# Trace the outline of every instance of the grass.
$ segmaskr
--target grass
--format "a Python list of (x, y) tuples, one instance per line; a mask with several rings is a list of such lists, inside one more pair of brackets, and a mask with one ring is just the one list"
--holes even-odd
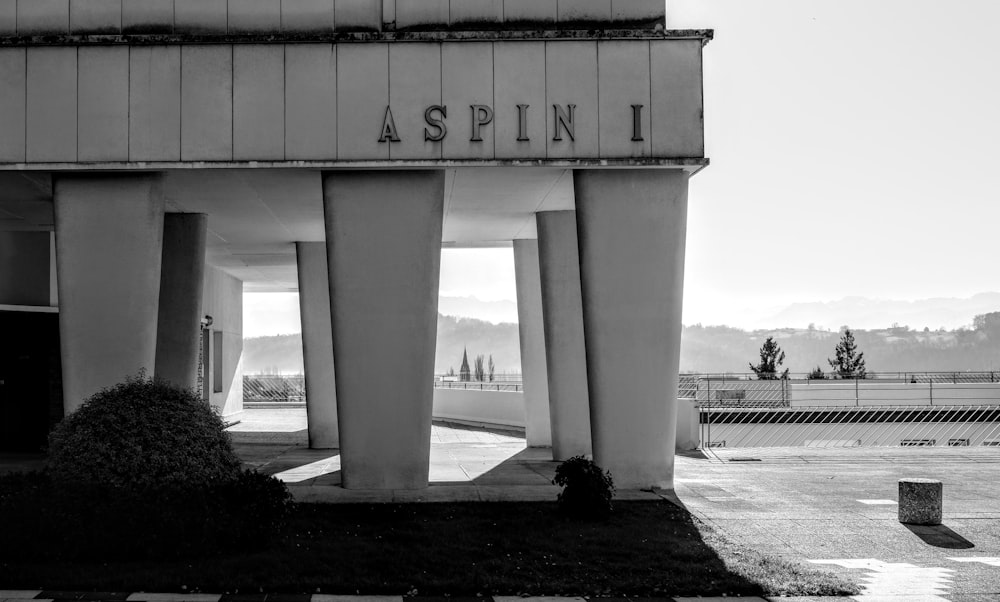
[(490, 594), (659, 596), (664, 595), (833, 595), (858, 593), (857, 586), (831, 574), (761, 554), (731, 542), (669, 502), (618, 502), (608, 521), (588, 522), (564, 518), (551, 503), (460, 504), (296, 505), (283, 541), (265, 551), (171, 561), (15, 562), (0, 563), (0, 585), (6, 588), (55, 589), (106, 591), (203, 591), (241, 593), (274, 592), (296, 593), (462, 595)]

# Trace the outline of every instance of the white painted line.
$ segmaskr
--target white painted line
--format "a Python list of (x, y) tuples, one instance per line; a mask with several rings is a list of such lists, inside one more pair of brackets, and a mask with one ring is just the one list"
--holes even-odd
[(311, 598), (311, 602), (402, 602), (403, 596), (368, 596), (336, 595), (314, 594)]
[(895, 505), (899, 504), (896, 501), (887, 499), (858, 499), (857, 501), (863, 504), (870, 505)]
[(531, 597), (509, 596), (492, 596), (495, 602), (568, 602), (573, 601), (580, 602), (584, 602), (584, 598), (580, 597), (564, 597), (542, 596)]
[(862, 578), (863, 593), (853, 598), (859, 602), (879, 602), (883, 600), (905, 600), (909, 602), (949, 602), (941, 594), (947, 594), (951, 586), (951, 577), (955, 570), (938, 567), (921, 567), (907, 563), (889, 563), (871, 558), (867, 559), (842, 559), (808, 560), (816, 564), (833, 564), (849, 568), (867, 570), (868, 574)]
[(0, 598), (3, 602), (54, 602), (54, 599), (47, 599), (25, 598), (19, 598), (14, 597), (10, 598)]
[(32, 599), (41, 593), (41, 590), (0, 590), (0, 599)]
[(949, 557), (946, 559), (958, 562), (973, 562), (980, 563), (992, 566), (1000, 567), (1000, 558), (996, 557), (973, 557)]
[(127, 602), (219, 602), (221, 594), (180, 593), (134, 593), (127, 597)]

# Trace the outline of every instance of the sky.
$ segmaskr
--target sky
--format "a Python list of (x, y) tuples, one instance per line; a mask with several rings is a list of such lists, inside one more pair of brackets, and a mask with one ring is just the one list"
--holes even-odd
[[(711, 165), (690, 181), (683, 322), (755, 327), (755, 322), (794, 302), (831, 301), (851, 296), (903, 300), (970, 296), (979, 292), (1000, 291), (998, 226), (1000, 218), (1000, 41), (993, 30), (1000, 19), (1000, 1), (980, 0), (668, 0), (667, 28), (712, 28), (716, 38), (704, 48), (705, 139)], [(476, 296), (484, 300), (515, 299), (512, 252), (508, 249), (443, 250), (441, 292), (451, 296)], [(248, 300), (248, 317), (256, 311)]]

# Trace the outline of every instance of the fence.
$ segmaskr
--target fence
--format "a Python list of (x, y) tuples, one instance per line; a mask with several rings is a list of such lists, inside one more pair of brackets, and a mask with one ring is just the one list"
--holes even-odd
[(243, 394), (244, 402), (304, 402), (306, 398), (305, 385), (305, 377), (301, 375), (243, 375)]
[(864, 379), (813, 380), (798, 378), (764, 381), (752, 380), (746, 375), (708, 375), (685, 379), (682, 391), (698, 402), (701, 447), (775, 447), (796, 446), (819, 447), (904, 446), (1000, 446), (1000, 374), (992, 372), (900, 372), (870, 374)]

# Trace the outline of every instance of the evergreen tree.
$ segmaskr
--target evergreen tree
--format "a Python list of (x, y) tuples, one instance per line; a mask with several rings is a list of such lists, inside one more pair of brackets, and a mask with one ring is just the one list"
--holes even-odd
[(785, 358), (785, 354), (771, 336), (768, 336), (765, 342), (760, 349), (760, 363), (757, 365), (749, 364), (750, 368), (758, 378), (760, 380), (775, 380), (779, 378), (784, 379), (788, 378), (788, 369), (785, 369), (779, 376), (778, 372)]
[(866, 379), (866, 370), (863, 352), (858, 352), (853, 333), (849, 328), (845, 328), (840, 341), (835, 348), (835, 359), (828, 359), (828, 362), (838, 377), (844, 379)]
[(490, 382), (494, 382), (495, 372), (495, 365), (492, 354), (490, 354), (488, 360), (488, 378)]

